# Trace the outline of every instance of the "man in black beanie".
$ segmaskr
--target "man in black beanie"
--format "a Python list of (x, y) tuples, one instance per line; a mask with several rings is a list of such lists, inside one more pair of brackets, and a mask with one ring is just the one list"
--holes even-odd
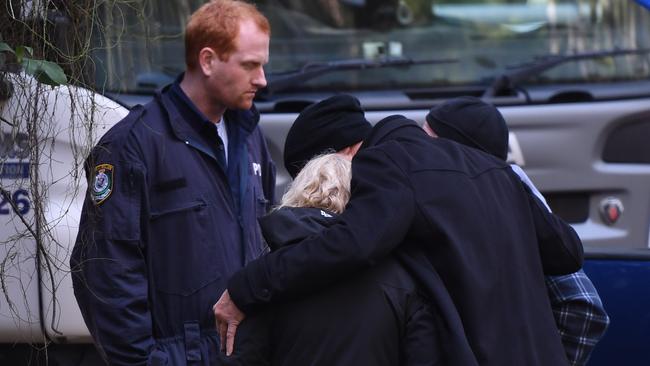
[[(582, 269), (581, 270), (573, 274), (558, 276), (549, 276), (545, 278), (557, 327), (560, 331), (566, 353), (571, 365), (585, 365), (597, 343), (601, 339), (609, 325), (609, 319), (595, 287)], [(505, 161), (507, 157), (508, 145), (508, 128), (504, 118), (497, 108), (477, 98), (471, 97), (459, 97), (433, 107), (427, 115), (423, 128), (430, 136), (446, 138), (483, 151)], [(512, 164), (511, 168), (531, 191), (551, 211), (545, 200), (529, 178), (519, 166)]]
[(351, 159), (358, 149), (362, 141), (371, 130), (373, 126), (365, 119), (364, 112), (359, 102), (355, 97), (348, 95), (337, 95), (311, 105), (301, 112), (288, 132), (284, 148), (284, 164), (291, 177), (295, 178), (304, 165), (314, 156), (329, 151), (339, 152)]
[[(426, 364), (481, 366), (514, 365), (568, 365), (554, 320), (543, 276), (573, 273), (582, 266), (582, 245), (574, 230), (549, 212), (531, 197), (505, 161), (445, 139), (431, 139), (417, 123), (402, 116), (390, 116), (377, 123), (363, 139), (363, 143), (352, 161), (351, 199), (336, 223), (318, 234), (253, 261), (229, 279), (228, 287), (214, 308), (220, 334), (232, 345), (237, 325), (245, 316), (267, 306), (315, 292), (333, 284), (391, 254), (396, 256), (419, 282), (436, 315), (435, 328), (439, 334), (441, 359)], [(325, 102), (306, 111), (319, 116)], [(356, 301), (353, 297), (340, 301)]]
[(496, 108), (475, 97), (463, 96), (448, 101), (431, 109), (426, 118), (427, 123), (424, 127), (427, 132), (433, 131), (438, 136), (450, 139), (468, 146), (476, 148), (493, 155), (503, 160), (507, 160), (508, 146), (508, 129), (506, 123), (501, 114)]

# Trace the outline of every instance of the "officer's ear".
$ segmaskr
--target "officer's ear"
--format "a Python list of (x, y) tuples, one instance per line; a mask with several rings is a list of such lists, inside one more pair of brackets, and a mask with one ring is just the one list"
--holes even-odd
[(200, 67), (202, 71), (205, 76), (210, 76), (216, 72), (216, 68), (219, 64), (223, 62), (217, 53), (212, 48), (208, 47), (204, 47), (199, 51), (199, 55), (198, 59)]

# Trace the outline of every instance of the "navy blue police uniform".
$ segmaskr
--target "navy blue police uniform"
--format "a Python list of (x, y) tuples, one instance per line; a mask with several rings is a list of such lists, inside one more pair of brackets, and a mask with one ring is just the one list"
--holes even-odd
[(112, 365), (217, 365), (219, 344), (212, 307), (226, 287), (228, 277), (247, 263), (267, 251), (256, 220), (267, 212), (274, 200), (275, 168), (258, 124), (259, 116), (256, 110), (227, 110), (224, 115), (228, 133), (229, 148), (227, 163), (224, 149), (215, 127), (193, 104), (180, 88), (179, 80), (158, 92), (150, 103), (133, 108), (129, 115), (107, 132), (93, 150), (86, 164), (89, 186), (81, 217), (80, 228), (71, 259), (74, 291), (85, 321), (101, 354)]
[(247, 314), (254, 313), (265, 304), (278, 302), (305, 292), (323, 288), (353, 271), (370, 266), (391, 253), (397, 257), (418, 281), (431, 303), (440, 346), (440, 365), (568, 365), (554, 320), (544, 280), (544, 275), (573, 273), (582, 266), (583, 254), (580, 239), (571, 227), (547, 211), (524, 187), (505, 161), (446, 139), (431, 139), (416, 123), (401, 116), (394, 116), (383, 120), (375, 126), (352, 161), (351, 199), (338, 221), (317, 236), (313, 236), (297, 244), (281, 248), (250, 263), (230, 279), (228, 289), (233, 302)]

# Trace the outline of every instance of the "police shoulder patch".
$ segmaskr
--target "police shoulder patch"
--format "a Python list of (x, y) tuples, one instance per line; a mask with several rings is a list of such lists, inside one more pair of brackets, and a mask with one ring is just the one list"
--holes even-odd
[(111, 194), (113, 189), (113, 176), (114, 166), (110, 164), (100, 164), (95, 167), (94, 172), (95, 173), (92, 181), (91, 194), (92, 199), (95, 204), (98, 205), (105, 201)]

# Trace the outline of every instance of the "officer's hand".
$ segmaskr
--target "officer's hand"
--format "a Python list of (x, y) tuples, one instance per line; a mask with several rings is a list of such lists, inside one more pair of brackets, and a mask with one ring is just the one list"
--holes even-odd
[(222, 295), (218, 301), (213, 307), (214, 315), (215, 313), (216, 324), (220, 337), (221, 351), (226, 350), (226, 355), (229, 356), (232, 354), (234, 346), (234, 340), (236, 332), (238, 326), (245, 317), (244, 313), (240, 311), (230, 297), (227, 289)]

